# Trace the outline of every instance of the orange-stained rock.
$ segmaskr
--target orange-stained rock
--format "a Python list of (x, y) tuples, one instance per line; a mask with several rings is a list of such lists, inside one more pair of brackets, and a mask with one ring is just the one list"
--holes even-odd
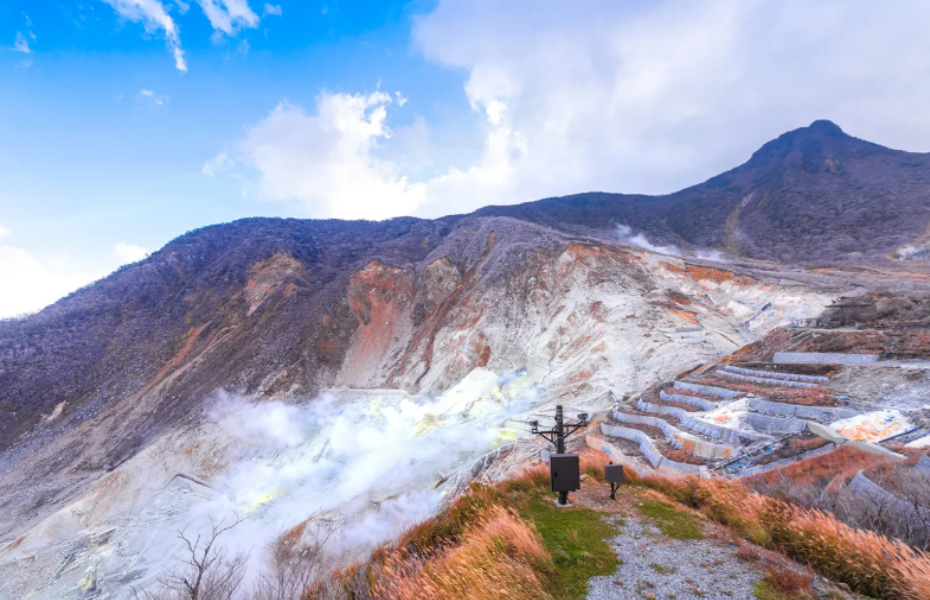
[(276, 291), (281, 290), (285, 296), (290, 296), (295, 291), (296, 287), (293, 283), (287, 284), (285, 282), (289, 276), (295, 276), (307, 280), (306, 272), (302, 264), (290, 255), (280, 253), (257, 263), (253, 266), (245, 288), (243, 294), (250, 307), (249, 312), (251, 313)]

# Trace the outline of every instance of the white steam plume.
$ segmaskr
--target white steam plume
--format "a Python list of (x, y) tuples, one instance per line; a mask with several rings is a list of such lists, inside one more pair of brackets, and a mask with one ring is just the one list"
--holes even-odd
[(485, 371), (485, 377), (475, 385), (454, 388), (438, 398), (388, 395), (342, 400), (327, 394), (304, 405), (291, 405), (280, 402), (253, 403), (241, 398), (222, 394), (210, 416), (224, 434), (234, 436), (235, 457), (231, 467), (213, 481), (217, 496), (191, 513), (191, 527), (195, 531), (209, 522), (236, 516), (245, 519), (227, 535), (224, 544), (230, 551), (238, 549), (252, 552), (251, 578), (263, 568), (263, 549), (280, 534), (312, 518), (313, 526), (333, 530), (325, 549), (331, 554), (356, 557), (436, 513), (447, 491), (436, 483), (499, 445), (507, 418), (531, 409), (537, 393), (533, 387), (509, 402), (498, 390), (510, 380)]
[(694, 252), (694, 257), (698, 259), (716, 262), (727, 262), (723, 252), (716, 250), (702, 249)]
[(619, 240), (622, 244), (661, 254), (679, 257), (682, 255), (680, 250), (676, 246), (672, 245), (665, 246), (652, 244), (643, 233), (634, 233), (632, 228), (622, 224), (617, 224), (616, 230)]

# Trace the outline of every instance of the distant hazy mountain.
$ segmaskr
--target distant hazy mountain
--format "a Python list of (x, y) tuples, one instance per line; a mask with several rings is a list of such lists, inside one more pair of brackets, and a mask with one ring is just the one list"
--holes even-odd
[(764, 145), (744, 164), (703, 183), (666, 196), (653, 196), (592, 193), (549, 199), (514, 206), (486, 207), (476, 212), (480, 215), (505, 215), (559, 228), (578, 226), (602, 229), (621, 224), (645, 233), (655, 243), (685, 244), (720, 249), (739, 256), (786, 262), (822, 263), (921, 257), (930, 234), (930, 155), (896, 151), (848, 135), (832, 122), (823, 120), (787, 133)]

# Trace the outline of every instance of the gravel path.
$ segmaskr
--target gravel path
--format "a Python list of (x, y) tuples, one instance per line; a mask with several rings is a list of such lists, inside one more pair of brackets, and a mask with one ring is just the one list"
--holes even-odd
[(636, 517), (622, 518), (621, 533), (612, 542), (622, 562), (613, 576), (594, 577), (590, 582), (588, 600), (627, 600), (635, 598), (681, 600), (691, 599), (714, 600), (753, 599), (753, 585), (761, 579), (762, 574), (749, 564), (739, 560), (733, 555), (737, 547), (712, 539), (680, 541), (666, 537), (656, 527)]

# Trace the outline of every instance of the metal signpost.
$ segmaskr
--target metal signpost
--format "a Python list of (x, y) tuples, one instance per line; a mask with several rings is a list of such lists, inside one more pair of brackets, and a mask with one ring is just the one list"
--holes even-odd
[(621, 484), (625, 483), (625, 475), (623, 466), (619, 464), (614, 464), (612, 462), (605, 466), (605, 479), (610, 485), (611, 490), (610, 499), (614, 500), (616, 499), (615, 495)]

